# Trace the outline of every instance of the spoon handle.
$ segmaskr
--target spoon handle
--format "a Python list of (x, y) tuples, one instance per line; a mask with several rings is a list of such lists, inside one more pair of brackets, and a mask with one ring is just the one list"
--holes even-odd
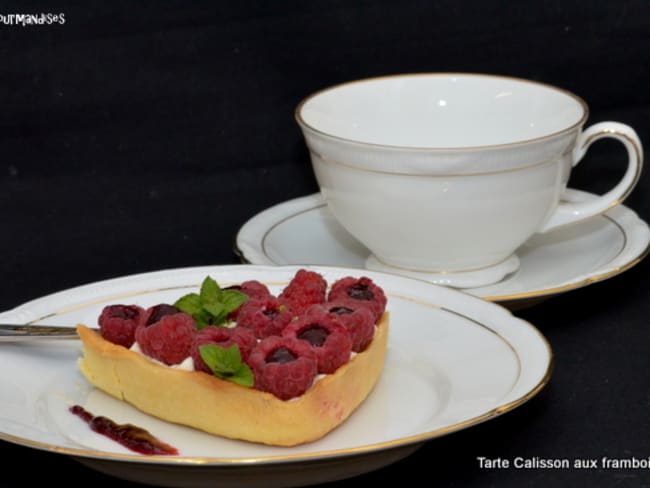
[(4, 324), (0, 324), (0, 342), (16, 342), (37, 339), (78, 339), (75, 327), (60, 326), (38, 325)]

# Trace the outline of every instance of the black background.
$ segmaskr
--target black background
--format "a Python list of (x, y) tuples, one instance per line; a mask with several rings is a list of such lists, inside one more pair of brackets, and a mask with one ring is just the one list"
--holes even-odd
[[(589, 123), (612, 119), (632, 125), (645, 143), (650, 135), (649, 100), (650, 4), (645, 0), (609, 2), (545, 1), (242, 1), (236, 2), (118, 2), (0, 3), (0, 13), (64, 13), (65, 25), (21, 26), (0, 24), (0, 310), (9, 309), (38, 296), (106, 278), (173, 267), (238, 263), (232, 244), (239, 227), (258, 212), (274, 204), (317, 191), (304, 142), (292, 115), (301, 98), (330, 84), (366, 77), (405, 72), (483, 72), (524, 77), (557, 85), (581, 95), (590, 105)], [(382, 470), (332, 484), (339, 487), (378, 482), (393, 474), (408, 483), (445, 487), (473, 486), (650, 486), (650, 470), (489, 470), (480, 468), (476, 457), (621, 458), (650, 457), (650, 347), (647, 261), (641, 263), (617, 277), (554, 298), (515, 314), (537, 325), (554, 348), (556, 367), (550, 384), (529, 403), (504, 416), (465, 431), (432, 441), (408, 458)], [(0, 442), (3, 463), (2, 486), (35, 485), (46, 466), (73, 486), (115, 481), (65, 457)], [(570, 186), (602, 193), (622, 174), (625, 156), (620, 144), (599, 141), (575, 171)], [(626, 203), (646, 221), (650, 216), (649, 182), (646, 173)], [(423, 473), (418, 483), (412, 474)]]

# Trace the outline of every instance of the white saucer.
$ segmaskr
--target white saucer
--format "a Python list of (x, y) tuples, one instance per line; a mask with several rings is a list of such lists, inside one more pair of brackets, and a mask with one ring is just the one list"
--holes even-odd
[[(650, 231), (648, 224), (627, 207), (620, 205), (601, 215), (572, 226), (534, 236), (516, 252), (520, 262), (519, 269), (496, 284), (473, 288), (462, 288), (466, 292), (491, 301), (502, 302), (514, 306), (578, 288), (613, 277), (625, 271), (643, 259), (649, 251)], [(276, 205), (258, 214), (245, 223), (236, 236), (235, 251), (245, 263), (274, 265), (309, 264), (342, 266), (365, 269), (370, 252), (337, 223), (319, 194), (313, 194)], [(576, 201), (594, 198), (592, 194), (572, 189), (567, 191), (565, 200)]]
[(456, 288), (473, 288), (499, 282), (519, 268), (520, 264), (519, 257), (515, 254), (496, 264), (473, 270), (454, 272), (433, 272), (410, 270), (391, 266), (380, 261), (374, 254), (370, 254), (366, 260), (365, 265), (366, 269), (402, 275), (427, 281), (440, 285)]

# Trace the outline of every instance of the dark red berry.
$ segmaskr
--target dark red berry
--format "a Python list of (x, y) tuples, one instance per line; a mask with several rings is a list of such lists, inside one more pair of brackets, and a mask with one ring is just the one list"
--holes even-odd
[(267, 358), (267, 363), (286, 363), (296, 360), (297, 356), (285, 347), (281, 347), (274, 350)]
[(339, 320), (346, 328), (350, 334), (352, 342), (352, 350), (357, 353), (364, 351), (373, 339), (375, 328), (375, 321), (373, 313), (368, 307), (359, 304), (356, 300), (350, 299), (343, 299), (333, 302), (328, 302), (324, 306), (329, 313), (337, 316)]
[(155, 323), (160, 321), (164, 316), (168, 315), (172, 315), (178, 313), (179, 311), (175, 306), (167, 304), (158, 304), (147, 309), (143, 322), (144, 326), (148, 326)]
[(250, 329), (239, 327), (232, 328), (216, 326), (207, 326), (195, 334), (191, 349), (191, 355), (193, 359), (195, 370), (212, 374), (212, 370), (206, 365), (200, 353), (200, 346), (208, 344), (212, 344), (220, 347), (227, 348), (235, 344), (238, 346), (242, 360), (245, 362), (254, 346), (257, 344), (257, 340)]
[[(192, 316), (183, 312), (178, 312), (171, 314), (163, 315), (159, 320), (137, 328), (135, 334), (135, 338), (144, 354), (166, 364), (171, 365), (180, 363), (191, 354), (191, 348), (194, 336), (197, 331), (195, 322)], [(147, 315), (153, 316), (153, 312)]]
[(310, 388), (317, 374), (317, 363), (316, 356), (311, 346), (304, 341), (288, 337), (272, 336), (264, 339), (254, 348), (249, 357), (248, 364), (253, 372), (255, 388), (270, 393), (283, 400), (287, 400), (302, 395)]
[(350, 333), (334, 314), (329, 314), (322, 305), (313, 305), (302, 315), (288, 325), (283, 332), (283, 336), (295, 338), (310, 344), (316, 354), (318, 365), (318, 372), (322, 374), (330, 374), (334, 372), (342, 365), (349, 361), (352, 344)]
[(359, 304), (370, 308), (373, 313), (374, 321), (378, 321), (385, 310), (387, 302), (386, 296), (382, 288), (375, 284), (370, 278), (366, 277), (357, 278), (351, 277), (345, 277), (335, 282), (332, 286), (328, 295), (328, 301), (332, 302), (349, 299)]
[(104, 307), (98, 319), (98, 323), (102, 337), (110, 342), (130, 348), (135, 341), (135, 331), (142, 321), (145, 311), (143, 308), (136, 305), (123, 305), (117, 304)]
[(309, 342), (312, 346), (322, 347), (327, 339), (329, 335), (329, 331), (325, 328), (319, 324), (315, 323), (307, 327), (297, 334), (297, 337), (302, 340)]
[(251, 329), (259, 340), (260, 339), (274, 335), (279, 335), (293, 317), (292, 312), (277, 297), (269, 296), (265, 298), (250, 299), (241, 306), (237, 315), (237, 325)]
[[(247, 280), (238, 285), (234, 285), (224, 288), (227, 290), (235, 290), (240, 292), (247, 296), (250, 299), (262, 299), (272, 295), (267, 286), (256, 280)], [(229, 314), (228, 319), (236, 322), (238, 318), (238, 314), (241, 306)]]
[(239, 290), (250, 298), (264, 298), (272, 295), (270, 291), (266, 285), (256, 280), (249, 280), (241, 283)]
[(321, 304), (325, 302), (327, 290), (327, 283), (323, 277), (318, 273), (300, 268), (296, 273), (290, 282), (283, 290), (278, 297), (282, 303), (285, 303), (293, 311), (294, 315), (302, 315), (310, 305), (317, 304)]
[(258, 341), (253, 331), (245, 327), (235, 326), (236, 327), (230, 328), (232, 340), (239, 345), (240, 352), (242, 356), (242, 360), (246, 361), (251, 352), (253, 348), (257, 345)]

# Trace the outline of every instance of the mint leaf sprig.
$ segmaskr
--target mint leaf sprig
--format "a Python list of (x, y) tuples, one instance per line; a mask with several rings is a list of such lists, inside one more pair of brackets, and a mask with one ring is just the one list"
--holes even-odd
[(234, 311), (248, 299), (247, 295), (236, 290), (232, 289), (221, 289), (217, 282), (209, 276), (204, 279), (200, 288), (200, 293), (190, 293), (178, 299), (174, 304), (176, 308), (193, 316), (199, 330), (209, 325), (218, 326), (227, 324), (229, 314)]
[(198, 347), (201, 357), (208, 367), (212, 370), (214, 375), (222, 379), (233, 382), (246, 387), (252, 387), (254, 383), (254, 377), (250, 368), (246, 363), (242, 361), (239, 347), (235, 344), (227, 348), (218, 346), (213, 344), (205, 344)]

